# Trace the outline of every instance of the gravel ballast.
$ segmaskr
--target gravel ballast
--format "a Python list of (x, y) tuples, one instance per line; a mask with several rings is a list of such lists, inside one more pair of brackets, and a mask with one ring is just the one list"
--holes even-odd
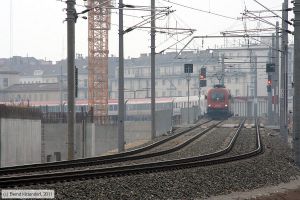
[(269, 136), (270, 130), (262, 131), (262, 139), (264, 144), (265, 152), (257, 157), (241, 161), (218, 165), (165, 172), (118, 177), (63, 183), (58, 183), (46, 185), (33, 186), (29, 186), (25, 188), (54, 189), (56, 194), (56, 199), (196, 199), (202, 199), (210, 196), (226, 194), (236, 191), (246, 191), (265, 186), (276, 185), (282, 182), (287, 182), (293, 179), (300, 174), (300, 170), (293, 165), (290, 150), (282, 142), (278, 136)]

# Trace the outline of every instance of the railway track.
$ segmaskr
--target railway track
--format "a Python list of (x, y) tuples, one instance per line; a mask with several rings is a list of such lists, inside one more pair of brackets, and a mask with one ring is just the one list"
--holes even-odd
[(146, 146), (126, 152), (115, 154), (103, 156), (72, 160), (68, 161), (64, 161), (48, 163), (28, 165), (0, 168), (0, 176), (12, 174), (24, 173), (31, 172), (42, 171), (55, 170), (67, 168), (80, 167), (104, 164), (124, 161), (131, 160), (126, 158), (131, 156), (131, 159), (141, 159), (142, 156), (146, 157), (150, 157), (167, 154), (168, 153), (173, 152), (187, 145), (194, 140), (198, 138), (203, 134), (207, 132), (213, 128), (213, 126), (211, 126), (207, 129), (202, 134), (198, 134), (197, 133), (198, 137), (192, 138), (190, 142), (186, 141), (186, 143), (181, 144), (174, 147), (165, 151), (157, 152), (146, 155), (133, 156), (134, 155), (146, 152), (170, 141), (175, 139), (214, 120), (210, 120), (200, 123), (192, 127), (182, 131), (169, 137)]
[(17, 176), (4, 178), (0, 179), (0, 187), (10, 187), (20, 185), (26, 185), (55, 182), (68, 181), (87, 179), (116, 176), (122, 176), (132, 174), (148, 173), (160, 171), (174, 170), (179, 169), (195, 167), (211, 165), (229, 162), (249, 158), (256, 155), (260, 154), (262, 151), (262, 146), (260, 138), (260, 134), (258, 124), (256, 121), (256, 149), (251, 151), (247, 153), (226, 157), (222, 158), (215, 158), (229, 152), (233, 147), (237, 137), (243, 127), (244, 121), (240, 125), (235, 134), (226, 148), (220, 151), (214, 153), (187, 158), (141, 164), (132, 165), (117, 167), (104, 168), (88, 170), (81, 170), (65, 172), (60, 172), (49, 174), (32, 175), (22, 176)]

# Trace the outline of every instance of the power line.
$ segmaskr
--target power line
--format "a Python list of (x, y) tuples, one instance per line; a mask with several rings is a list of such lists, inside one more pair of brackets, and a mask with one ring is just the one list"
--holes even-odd
[(293, 25), (293, 23), (289, 22), (289, 21), (284, 19), (273, 11), (268, 8), (256, 0), (252, 0), (254, 1), (258, 4), (265, 8), (267, 10), (272, 13), (278, 17), (283, 20), (290, 25)]
[(193, 10), (209, 14), (225, 18), (233, 20), (242, 21), (236, 18), (231, 17), (216, 13), (209, 11), (202, 10), (197, 8), (195, 8), (181, 4), (173, 2), (172, 2), (169, 0), (161, 0), (175, 5), (176, 5), (187, 8)]

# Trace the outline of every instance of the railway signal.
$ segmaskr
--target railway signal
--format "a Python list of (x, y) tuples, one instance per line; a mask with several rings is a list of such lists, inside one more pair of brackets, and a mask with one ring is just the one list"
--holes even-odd
[(206, 68), (202, 67), (200, 70), (199, 80), (200, 86), (201, 87), (206, 87), (207, 83), (206, 85)]
[(272, 88), (271, 90), (272, 83), (272, 79), (271, 75), (268, 75), (267, 88), (267, 92), (271, 92)]

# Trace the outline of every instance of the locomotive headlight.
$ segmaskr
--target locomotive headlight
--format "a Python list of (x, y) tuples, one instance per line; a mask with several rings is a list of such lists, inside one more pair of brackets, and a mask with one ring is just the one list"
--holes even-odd
[(226, 105), (225, 103), (225, 107), (228, 107), (227, 103)]
[(208, 107), (211, 107), (211, 104), (209, 104)]

